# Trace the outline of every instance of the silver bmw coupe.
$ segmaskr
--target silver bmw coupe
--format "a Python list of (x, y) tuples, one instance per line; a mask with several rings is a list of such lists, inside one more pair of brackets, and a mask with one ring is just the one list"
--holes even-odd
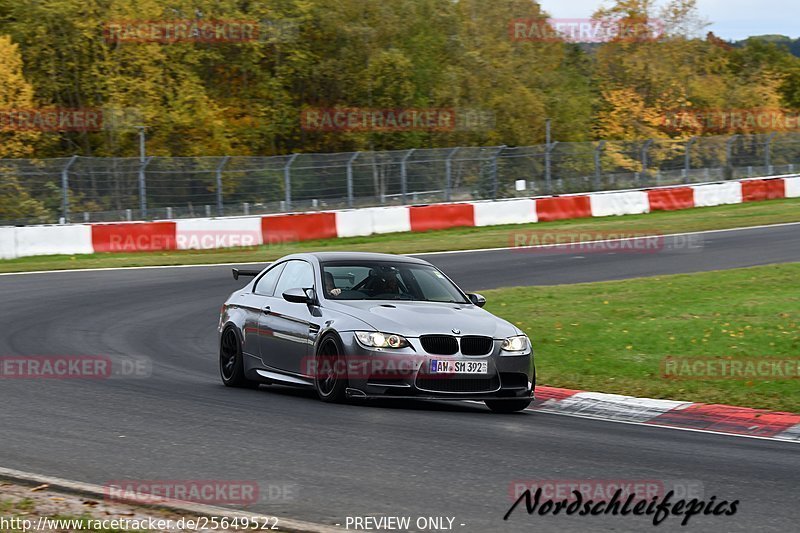
[(255, 388), (264, 383), (314, 388), (321, 401), (338, 402), (348, 399), (399, 398), (483, 401), (494, 412), (514, 412), (526, 409), (534, 396), (535, 376), (532, 348), (528, 337), (512, 324), (484, 310), (485, 299), (481, 295), (465, 293), (434, 265), (413, 257), (369, 253), (327, 252), (290, 255), (278, 260), (262, 271), (233, 270), (234, 278), (253, 277), (245, 287), (233, 293), (223, 305), (219, 322), (219, 360), (221, 379), (226, 386)]

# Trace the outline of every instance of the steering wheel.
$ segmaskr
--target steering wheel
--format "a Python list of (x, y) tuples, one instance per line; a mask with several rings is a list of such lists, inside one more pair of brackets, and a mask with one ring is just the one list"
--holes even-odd
[(351, 290), (359, 290), (367, 284), (367, 282), (375, 278), (371, 275), (365, 278), (350, 289)]

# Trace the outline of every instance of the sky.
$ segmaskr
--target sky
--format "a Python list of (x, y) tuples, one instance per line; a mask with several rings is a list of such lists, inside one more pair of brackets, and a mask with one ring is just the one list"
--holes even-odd
[[(740, 40), (752, 35), (781, 34), (794, 38), (800, 37), (800, 0), (697, 0), (699, 16), (712, 24), (707, 29), (725, 40)], [(598, 6), (602, 4), (602, 0), (537, 0), (553, 18), (589, 18)]]

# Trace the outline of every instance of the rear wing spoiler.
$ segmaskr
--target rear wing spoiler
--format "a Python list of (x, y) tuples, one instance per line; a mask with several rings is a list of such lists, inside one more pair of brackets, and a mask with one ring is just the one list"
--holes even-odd
[(256, 277), (262, 271), (258, 270), (242, 270), (235, 268), (232, 269), (233, 279), (237, 280), (241, 277)]

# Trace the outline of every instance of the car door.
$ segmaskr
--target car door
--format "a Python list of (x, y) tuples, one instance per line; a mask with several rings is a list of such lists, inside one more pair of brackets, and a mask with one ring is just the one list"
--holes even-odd
[(245, 355), (256, 358), (260, 358), (260, 346), (262, 333), (259, 323), (262, 315), (270, 306), (276, 284), (286, 263), (280, 263), (273, 266), (263, 274), (255, 281), (252, 292), (243, 296), (243, 307), (247, 309), (247, 313), (245, 317), (243, 351)]
[(270, 299), (270, 309), (261, 314), (259, 323), (261, 360), (273, 368), (293, 374), (301, 374), (301, 367), (308, 354), (312, 332), (318, 327), (313, 324), (312, 307), (306, 304), (288, 302), (281, 296), (286, 290), (295, 288), (310, 289), (315, 288), (313, 267), (310, 263), (302, 260), (292, 260), (287, 262), (274, 291), (274, 297)]

